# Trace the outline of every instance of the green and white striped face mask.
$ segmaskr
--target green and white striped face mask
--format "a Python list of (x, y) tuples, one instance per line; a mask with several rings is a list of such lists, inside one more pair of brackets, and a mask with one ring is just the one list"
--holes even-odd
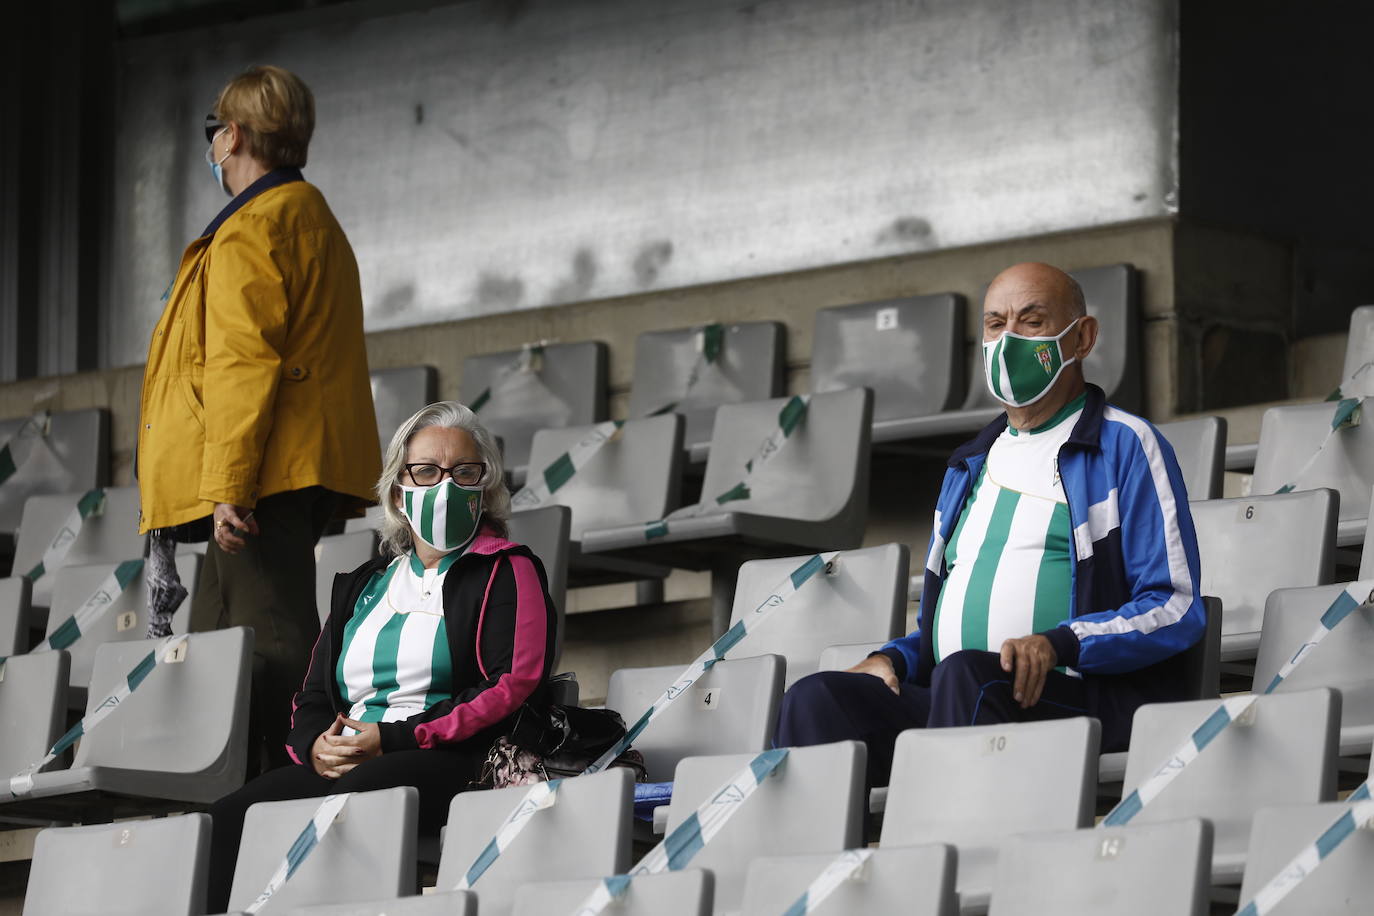
[(1053, 385), (1065, 367), (1077, 361), (1075, 356), (1064, 357), (1061, 340), (1081, 319), (1076, 319), (1057, 335), (1036, 337), (1025, 336), (1006, 330), (998, 339), (983, 343), (986, 383), (994, 397), (1011, 407), (1026, 407), (1041, 399)]
[(416, 537), (435, 549), (446, 553), (465, 547), (475, 537), (482, 512), (483, 487), (479, 486), (469, 488), (460, 486), (450, 478), (438, 484), (428, 487), (401, 485), (402, 497), (402, 512), (408, 520)]

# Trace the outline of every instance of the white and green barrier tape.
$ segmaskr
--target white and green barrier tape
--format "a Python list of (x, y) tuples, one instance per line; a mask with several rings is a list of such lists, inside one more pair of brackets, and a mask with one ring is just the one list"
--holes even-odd
[(1291, 656), (1265, 688), (1262, 694), (1246, 694), (1228, 697), (1193, 731), (1185, 742), (1149, 777), (1114, 807), (1098, 826), (1120, 826), (1128, 823), (1159, 794), (1224, 731), (1234, 723), (1251, 720), (1252, 707), (1258, 696), (1272, 693), (1334, 628), (1358, 609), (1374, 606), (1374, 579), (1350, 583), (1323, 614), (1315, 631)]
[[(0, 446), (0, 485), (4, 484), (25, 462), (31, 453), (33, 444), (38, 440), (47, 436), (50, 429), (50, 413), (43, 409), (29, 418), (9, 437)], [(27, 441), (30, 447), (21, 449), (20, 444)]]
[(243, 912), (249, 914), (257, 913), (290, 879), (320, 843), (339, 817), (352, 793), (328, 795), (315, 811), (310, 820), (298, 835), (267, 884), (254, 901), (246, 907)]
[(830, 862), (826, 867), (808, 886), (799, 898), (784, 912), (783, 916), (805, 916), (816, 911), (825, 900), (846, 882), (861, 876), (874, 851), (869, 848), (844, 850)]
[(1292, 476), (1291, 480), (1277, 489), (1276, 494), (1288, 493), (1296, 489), (1304, 475), (1313, 467), (1336, 436), (1343, 430), (1353, 428), (1361, 423), (1361, 408), (1362, 400), (1358, 398), (1347, 398), (1338, 401), (1330, 423), (1330, 428), (1315, 452)]
[(72, 614), (45, 639), (30, 651), (37, 652), (66, 649), (90, 631), (92, 624), (103, 616), (127, 587), (140, 573), (144, 565), (142, 558), (123, 562), (114, 567), (97, 588)]
[(41, 561), (24, 575), (31, 581), (37, 581), (47, 574), (61, 567), (88, 517), (103, 511), (105, 499), (105, 491), (101, 488), (96, 488), (86, 492), (79, 500), (76, 506), (62, 524), (45, 549)]
[(468, 890), (487, 871), (527, 825), (536, 813), (555, 805), (557, 798), (557, 792), (562, 780), (556, 779), (533, 784), (506, 818), (493, 837), (455, 885), (453, 890)]
[(725, 335), (725, 325), (718, 323), (710, 323), (697, 329), (695, 337), (697, 356), (689, 372), (687, 381), (682, 393), (676, 400), (669, 402), (650, 412), (645, 416), (656, 416), (674, 411), (691, 396), (706, 368), (717, 363), (724, 349)]
[(468, 402), (467, 406), (475, 413), (479, 413), (501, 389), (509, 378), (518, 373), (538, 373), (542, 371), (545, 346), (544, 341), (536, 344), (525, 344), (514, 359), (496, 371), (484, 389)]
[(1238, 909), (1236, 916), (1268, 916), (1283, 899), (1309, 876), (1358, 830), (1374, 827), (1374, 801), (1371, 797), (1370, 781), (1367, 780), (1346, 799), (1350, 806), (1256, 893), (1253, 898)]
[(561, 454), (538, 474), (530, 474), (525, 486), (511, 497), (512, 510), (518, 511), (536, 508), (544, 504), (598, 454), (605, 445), (617, 436), (625, 421), (613, 420), (597, 424), (573, 446)]
[(7, 794), (12, 798), (24, 797), (32, 791), (34, 775), (75, 744), (82, 736), (90, 733), (133, 694), (158, 665), (183, 661), (187, 655), (184, 650), (188, 637), (182, 635), (168, 638), (148, 652), (129, 672), (113, 693), (107, 696), (58, 740), (41, 760), (26, 767), (7, 781)]

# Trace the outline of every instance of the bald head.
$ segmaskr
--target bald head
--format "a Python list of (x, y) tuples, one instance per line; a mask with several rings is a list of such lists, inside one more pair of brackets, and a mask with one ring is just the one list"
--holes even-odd
[(1051, 336), (1060, 332), (1076, 319), (1086, 315), (1086, 303), (1081, 287), (1074, 279), (1062, 270), (1044, 263), (1027, 262), (1014, 265), (1000, 272), (988, 287), (984, 305), (984, 340), (996, 339), (1006, 328), (1027, 336)]

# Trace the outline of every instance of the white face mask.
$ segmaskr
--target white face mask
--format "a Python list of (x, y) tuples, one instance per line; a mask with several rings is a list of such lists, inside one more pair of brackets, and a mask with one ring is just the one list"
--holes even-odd
[(1006, 331), (997, 339), (983, 343), (986, 384), (995, 398), (1011, 407), (1024, 407), (1033, 404), (1045, 396), (1068, 365), (1077, 361), (1076, 355), (1064, 356), (1062, 338), (1080, 322), (1076, 319), (1057, 335), (1032, 337)]
[(414, 535), (422, 541), (437, 550), (447, 553), (464, 547), (474, 539), (478, 529), (482, 511), (483, 488), (479, 486), (468, 488), (459, 485), (450, 478), (429, 487), (399, 485), (402, 492), (401, 511), (410, 523)]
[[(210, 167), (216, 181), (227, 196), (234, 197), (227, 184), (222, 165), (232, 153), (228, 151), (217, 161), (213, 159), (213, 138), (205, 153), (205, 160)], [(227, 128), (222, 128), (213, 136), (217, 138)]]

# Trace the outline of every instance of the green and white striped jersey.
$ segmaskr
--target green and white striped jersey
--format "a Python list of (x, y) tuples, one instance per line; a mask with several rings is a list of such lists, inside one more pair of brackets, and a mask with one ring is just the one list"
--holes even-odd
[(436, 703), (452, 697), (452, 663), (443, 612), (443, 585), (446, 572), (462, 553), (458, 550), (445, 557), (435, 569), (426, 569), (414, 553), (395, 559), (388, 567), (374, 574), (358, 599), (354, 613), (344, 627), (342, 649), (335, 669), (341, 694), (350, 705), (349, 717), (362, 722), (402, 721), (423, 711)]
[(1036, 430), (1018, 432), (1009, 426), (993, 445), (944, 553), (949, 575), (936, 603), (933, 646), (936, 663), (962, 649), (1000, 651), (1002, 641), (1052, 629), (1068, 618), (1071, 589), (1070, 522), (1066, 498), (1058, 475), (1057, 456), (1082, 412), (1084, 400), (1081, 396)]

